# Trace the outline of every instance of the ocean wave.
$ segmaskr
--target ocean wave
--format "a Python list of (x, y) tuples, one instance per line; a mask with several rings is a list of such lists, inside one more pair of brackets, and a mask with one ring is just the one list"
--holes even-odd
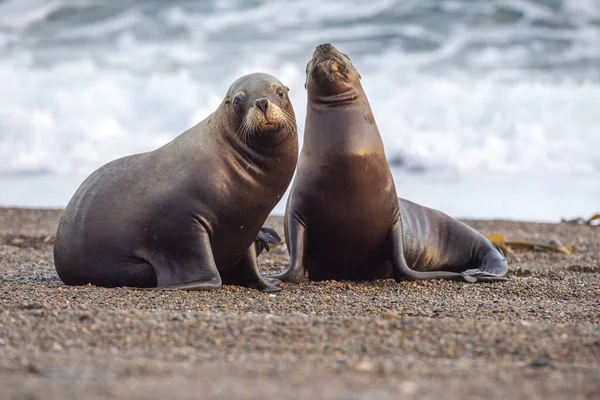
[(0, 146), (0, 174), (36, 173), (87, 173), (115, 157), (156, 148), (207, 116), (218, 105), (231, 82), (242, 74), (258, 71), (273, 73), (289, 86), (301, 130), (305, 117), (304, 66), (316, 44), (331, 41), (349, 55), (359, 69), (391, 161), (411, 169), (517, 173), (528, 171), (600, 172), (600, 157), (592, 150), (600, 146), (600, 116), (592, 107), (600, 101), (600, 3), (596, 1), (463, 1), (316, 1), (172, 1), (101, 2), (94, 0), (0, 0)]

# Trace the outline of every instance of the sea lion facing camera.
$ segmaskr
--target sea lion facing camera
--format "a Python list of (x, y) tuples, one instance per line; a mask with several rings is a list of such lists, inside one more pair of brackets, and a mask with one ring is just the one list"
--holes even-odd
[(366, 280), (392, 277), (397, 280), (436, 279), (463, 279), (472, 283), (480, 278), (491, 280), (502, 280), (507, 271), (507, 265), (503, 255), (490, 241), (470, 227), (440, 212), (397, 198), (394, 182), (385, 156), (383, 144), (367, 98), (360, 82), (360, 76), (348, 57), (328, 43), (317, 47), (307, 67), (306, 83), (308, 102), (303, 147), (285, 213), (285, 235), (290, 257), (290, 265), (286, 271), (273, 277), (284, 281), (321, 280)]
[(58, 227), (54, 248), (54, 259), (58, 275), (67, 285), (91, 284), (108, 287), (125, 286), (166, 289), (183, 289), (198, 290), (219, 288), (223, 284), (234, 284), (270, 291), (279, 290), (277, 280), (262, 278), (257, 267), (256, 251), (266, 247), (264, 243), (273, 240), (272, 232), (261, 230), (261, 225), (285, 192), (292, 178), (297, 161), (298, 147), (294, 111), (288, 95), (288, 88), (273, 76), (257, 73), (242, 77), (233, 83), (216, 111), (202, 121), (167, 144), (153, 151), (120, 158), (101, 167), (85, 180), (67, 206)]

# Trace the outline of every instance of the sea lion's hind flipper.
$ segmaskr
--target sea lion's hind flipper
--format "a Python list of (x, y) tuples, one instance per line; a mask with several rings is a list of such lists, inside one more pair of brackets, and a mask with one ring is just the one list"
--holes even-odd
[(471, 279), (472, 282), (479, 281), (484, 282), (505, 281), (510, 280), (506, 276), (502, 275), (498, 275), (480, 270), (481, 269), (470, 269), (462, 272), (465, 280)]
[(268, 252), (270, 251), (270, 244), (276, 245), (281, 243), (281, 239), (277, 232), (273, 229), (268, 227), (263, 226), (260, 229), (254, 242), (257, 256), (264, 250)]
[(497, 245), (492, 242), (493, 248), (490, 248), (488, 252), (483, 259), (482, 264), (478, 268), (466, 270), (461, 273), (464, 275), (480, 281), (490, 282), (495, 281), (505, 281), (509, 279), (506, 276), (508, 270), (508, 266), (503, 252)]
[(391, 229), (392, 253), (393, 277), (398, 282), (404, 280), (427, 280), (434, 279), (457, 280), (463, 280), (469, 282), (476, 282), (476, 278), (459, 272), (441, 271), (417, 271), (413, 270), (407, 265), (404, 254), (401, 220), (399, 218), (393, 225)]
[[(500, 253), (503, 258), (505, 257), (504, 251), (501, 248), (498, 244), (492, 241), (490, 241), (495, 249)], [(489, 238), (488, 239), (489, 241)]]

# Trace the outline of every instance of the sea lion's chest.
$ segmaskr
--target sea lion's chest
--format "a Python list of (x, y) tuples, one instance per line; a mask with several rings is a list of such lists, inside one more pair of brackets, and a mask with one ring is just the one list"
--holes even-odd
[(253, 243), (263, 223), (271, 210), (283, 195), (286, 189), (286, 184), (264, 179), (268, 172), (242, 169), (225, 164), (212, 171), (212, 176), (204, 180), (201, 188), (197, 193), (198, 212), (201, 216), (209, 234), (213, 255), (219, 269), (226, 268), (236, 261), (240, 256), (244, 254)]
[[(364, 215), (365, 219), (374, 219), (384, 218), (397, 209), (396, 193), (392, 177), (385, 158), (376, 154), (362, 153), (336, 155), (332, 153), (321, 157), (321, 161), (309, 160), (302, 160), (298, 170), (298, 174), (293, 189), (293, 206), (297, 206), (307, 216), (318, 210), (323, 209), (333, 218), (338, 216), (346, 220), (349, 212)], [(315, 212), (320, 218), (322, 213)], [(360, 213), (355, 212), (360, 209)]]
[[(297, 180), (292, 191), (289, 211), (306, 223), (307, 234), (305, 246), (310, 270), (312, 265), (317, 269), (332, 268), (334, 263), (346, 264), (345, 268), (350, 268), (353, 263), (362, 264), (364, 260), (376, 258), (384, 249), (394, 217), (397, 213), (397, 203), (395, 189), (389, 168), (384, 157), (373, 154), (353, 154), (349, 155), (324, 157), (322, 163), (318, 165), (310, 161), (311, 166), (307, 168), (300, 167)], [(326, 263), (330, 266), (320, 266)]]

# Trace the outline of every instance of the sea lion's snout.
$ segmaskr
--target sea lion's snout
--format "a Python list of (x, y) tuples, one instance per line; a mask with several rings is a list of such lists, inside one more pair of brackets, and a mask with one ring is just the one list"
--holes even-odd
[(322, 83), (333, 82), (337, 80), (352, 80), (355, 73), (360, 80), (360, 76), (356, 70), (348, 56), (338, 50), (336, 47), (329, 43), (325, 43), (317, 46), (314, 51), (311, 59), (308, 63), (306, 68), (307, 80), (312, 79)]
[(256, 100), (255, 100), (254, 104), (256, 108), (258, 108), (264, 115), (266, 117), (268, 116), (269, 102), (269, 100), (265, 98), (261, 98)]
[(295, 118), (284, 109), (274, 102), (266, 98), (260, 98), (253, 101), (253, 106), (248, 109), (240, 129), (243, 141), (247, 141), (251, 138), (260, 138), (262, 144), (268, 146), (270, 141), (276, 144), (280, 142), (287, 137), (290, 133), (295, 134), (296, 130), (296, 125)]
[(319, 44), (321, 45), (317, 46), (316, 50), (325, 52), (334, 50), (337, 51), (337, 50), (334, 46), (329, 43), (325, 43), (323, 44)]
[(318, 71), (331, 73), (334, 70), (338, 70), (340, 69), (338, 64), (343, 58), (339, 50), (329, 43), (325, 43), (316, 47), (313, 53), (313, 55), (307, 66), (307, 72), (320, 72)]
[(330, 43), (323, 43), (316, 47), (311, 58), (307, 64), (306, 69), (306, 75), (305, 88), (308, 90), (309, 96), (327, 97), (336, 96), (336, 101), (340, 99), (339, 96), (343, 94), (344, 101), (355, 98), (356, 94), (355, 89), (360, 87), (360, 75), (352, 63), (349, 57), (340, 51)]
[(261, 130), (260, 126), (264, 129), (269, 126), (277, 124), (279, 112), (278, 114), (277, 110), (278, 106), (270, 101), (266, 98), (259, 98), (254, 101), (252, 108), (248, 110), (247, 118), (254, 121), (253, 122), (256, 126), (256, 130)]

